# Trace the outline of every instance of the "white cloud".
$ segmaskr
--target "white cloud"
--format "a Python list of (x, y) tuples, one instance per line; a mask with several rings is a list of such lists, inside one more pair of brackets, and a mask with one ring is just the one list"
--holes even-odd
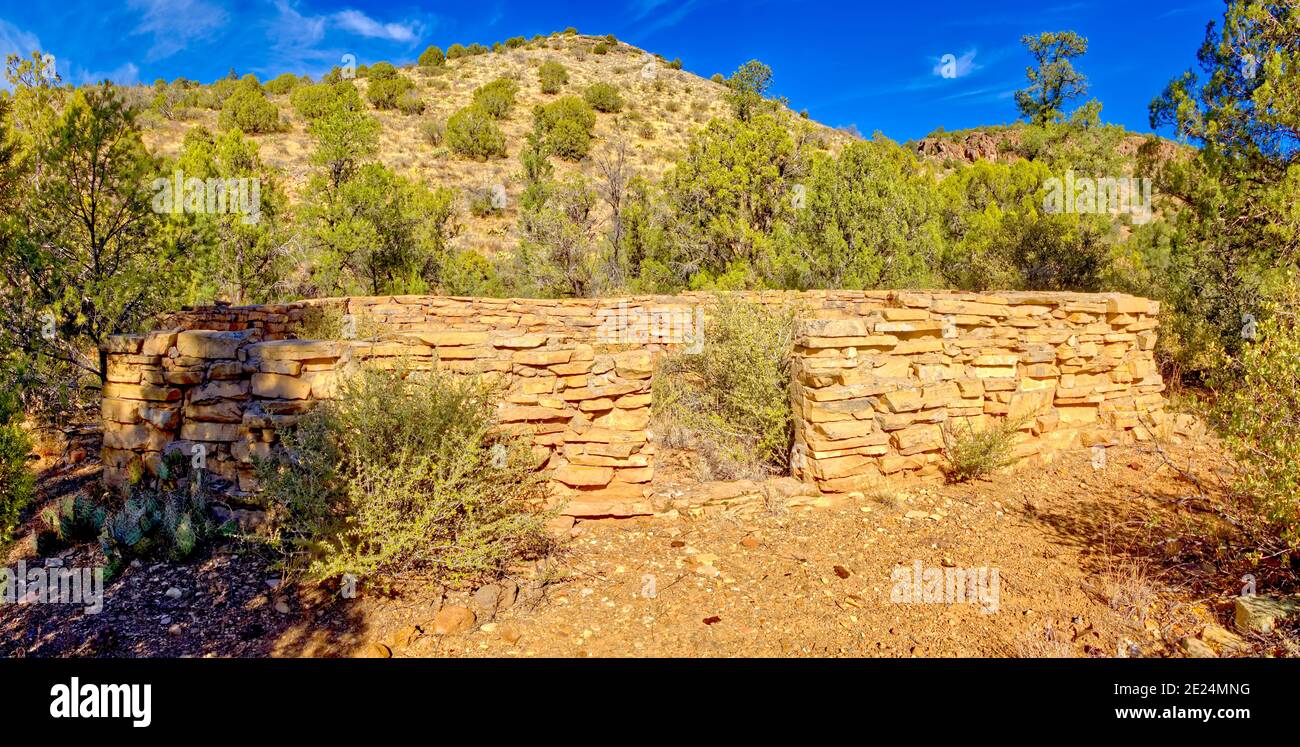
[(150, 60), (164, 59), (184, 50), (191, 42), (204, 38), (225, 26), (229, 20), (229, 15), (223, 7), (204, 0), (127, 0), (131, 9), (142, 12), (141, 22), (131, 33), (152, 36), (153, 44), (147, 55)]
[(971, 50), (958, 57), (950, 54), (940, 57), (932, 70), (932, 75), (944, 78), (958, 78), (965, 77), (983, 66), (974, 61), (977, 54), (977, 50)]
[[(0, 66), (2, 66), (9, 55), (14, 54), (24, 58), (28, 57), (33, 51), (42, 51), (42, 46), (38, 37), (34, 34), (24, 31), (11, 23), (0, 18)], [(6, 80), (0, 74), (0, 89), (7, 90), (11, 88)], [(56, 70), (63, 67), (56, 62)]]
[(41, 50), (41, 43), (37, 35), (24, 31), (7, 21), (0, 19), (0, 60), (10, 54), (16, 54), (26, 57), (33, 51)]
[(404, 43), (410, 43), (418, 40), (422, 26), (417, 22), (393, 23), (383, 23), (371, 18), (361, 11), (349, 9), (333, 14), (331, 21), (343, 30), (369, 38), (375, 38)]
[(112, 70), (104, 72), (92, 71), (80, 71), (77, 76), (80, 85), (96, 84), (108, 80), (119, 86), (131, 86), (140, 84), (139, 69), (135, 64), (128, 62)]

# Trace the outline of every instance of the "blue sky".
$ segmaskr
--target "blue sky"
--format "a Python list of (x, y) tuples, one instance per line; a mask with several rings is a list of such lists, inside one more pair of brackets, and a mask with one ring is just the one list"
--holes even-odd
[[(878, 130), (897, 140), (921, 137), (940, 126), (950, 130), (1016, 120), (1012, 91), (1022, 85), (1029, 58), (1018, 41), (1023, 34), (1072, 28), (1090, 39), (1090, 50), (1078, 66), (1091, 79), (1091, 95), (1104, 103), (1103, 120), (1148, 132), (1147, 106), (1171, 78), (1192, 65), (1207, 21), (1222, 19), (1223, 0), (1120, 0), (1021, 2), (1002, 0), (871, 2), (767, 0), (606, 0), (599, 2), (464, 0), (420, 4), (343, 0), (0, 0), (0, 55), (37, 49), (54, 55), (63, 79), (80, 84), (107, 77), (123, 84), (182, 76), (208, 82), (233, 69), (265, 78), (281, 72), (320, 74), (350, 53), (360, 62), (412, 61), (427, 44), (485, 43), (577, 26), (583, 33), (608, 34), (669, 58), (680, 57), (688, 70), (701, 75), (728, 74), (748, 59), (761, 59), (775, 70), (773, 91), (826, 125), (855, 126), (867, 136)], [(958, 61), (956, 78), (940, 75), (940, 60), (949, 53)]]

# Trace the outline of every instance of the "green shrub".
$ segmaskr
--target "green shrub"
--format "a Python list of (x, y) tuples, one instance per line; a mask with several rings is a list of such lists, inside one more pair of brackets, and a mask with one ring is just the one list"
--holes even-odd
[(663, 357), (654, 377), (654, 412), (665, 437), (695, 446), (708, 479), (755, 477), (788, 470), (793, 430), (790, 383), (793, 342), (793, 312), (724, 296), (704, 323), (702, 348), (695, 351), (688, 348)]
[(299, 86), (304, 84), (304, 80), (291, 73), (285, 73), (269, 81), (265, 85), (265, 90), (269, 93), (277, 95), (281, 95), (289, 93)]
[(463, 57), (468, 56), (469, 53), (463, 45), (458, 43), (450, 45), (446, 53), (446, 60), (454, 60)]
[(574, 36), (578, 34), (578, 30), (574, 27), (570, 26), (571, 27), (566, 27), (562, 33), (566, 36)]
[(510, 37), (505, 42), (505, 47), (509, 49), (514, 49), (522, 47), (528, 42), (523, 36)]
[(487, 47), (479, 43), (471, 43), (467, 49), (467, 54), (475, 56), (487, 54), (489, 50)]
[(426, 105), (424, 101), (416, 91), (412, 89), (407, 91), (398, 97), (396, 104), (397, 109), (404, 114), (411, 115), (421, 114), (426, 110)]
[(491, 115), (480, 107), (472, 105), (458, 111), (449, 118), (446, 125), (446, 140), (452, 151), (466, 157), (482, 160), (505, 157), (506, 153), (506, 142), (504, 134)]
[(469, 199), (470, 212), (476, 217), (482, 218), (497, 213), (498, 209), (494, 203), (494, 198), (492, 190), (479, 188), (470, 190)]
[(538, 105), (534, 110), (535, 130), (548, 152), (566, 160), (577, 161), (586, 156), (589, 150), (596, 119), (595, 112), (585, 100), (575, 96), (567, 96), (548, 104)]
[(27, 465), (32, 444), (21, 426), (22, 412), (18, 398), (11, 391), (2, 391), (0, 395), (0, 549), (10, 542), (21, 511), (35, 498), (34, 477)]
[(720, 73), (716, 73), (711, 76), (710, 80), (717, 84), (724, 85), (726, 84), (726, 80), (725, 76)]
[(420, 67), (428, 68), (441, 66), (445, 64), (445, 56), (441, 48), (435, 45), (430, 45), (419, 57), (417, 62)]
[(514, 81), (507, 78), (499, 78), (476, 89), (473, 94), (473, 105), (481, 108), (495, 119), (501, 119), (508, 115), (514, 104), (518, 86)]
[(336, 111), (360, 111), (364, 109), (364, 105), (354, 84), (347, 79), (336, 82), (302, 86), (294, 89), (290, 95), (290, 102), (299, 115), (308, 120), (314, 120)]
[(538, 70), (539, 81), (542, 93), (550, 95), (558, 93), (569, 80), (566, 68), (560, 63), (556, 61), (547, 61), (540, 66)]
[(617, 37), (613, 34), (607, 34), (604, 38), (606, 42), (607, 42), (611, 45), (616, 45), (618, 42)]
[(617, 89), (613, 84), (599, 82), (588, 87), (584, 94), (585, 100), (597, 111), (608, 113), (616, 113), (622, 110), (624, 102)]
[(1265, 316), (1254, 328), (1247, 322), (1248, 340), (1236, 358), (1225, 361), (1213, 383), (1218, 392), (1213, 415), (1221, 433), (1240, 464), (1239, 487), (1256, 501), (1264, 514), (1281, 528), (1283, 537), (1294, 547), (1300, 547), (1300, 452), (1300, 429), (1295, 421), (1300, 409), (1300, 322), (1295, 315), (1296, 303), (1300, 301), (1300, 291), (1294, 288), (1264, 307)]
[(399, 74), (394, 68), (390, 75), (386, 69), (382, 75), (375, 75), (382, 64), (392, 68), (388, 63), (380, 63), (375, 65), (368, 80), (366, 97), (375, 108), (387, 110), (398, 109), (402, 97), (414, 89), (414, 83), (408, 78)]
[(594, 54), (599, 55), (603, 55), (607, 54), (609, 50), (609, 46), (604, 42), (600, 42), (595, 45), (592, 50)]
[(681, 70), (683, 66), (683, 61), (679, 58), (674, 58), (669, 64), (669, 68), (676, 70)]
[(432, 146), (436, 147), (441, 145), (444, 139), (446, 130), (446, 126), (444, 122), (437, 120), (428, 120), (421, 123), (420, 128), (421, 134), (425, 141)]
[(1013, 451), (1017, 443), (1017, 434), (1025, 423), (1025, 419), (1012, 420), (1004, 420), (991, 427), (977, 431), (967, 420), (961, 420), (965, 425), (955, 425), (953, 421), (945, 425), (943, 433), (945, 445), (944, 452), (948, 465), (946, 470), (949, 480), (960, 482), (988, 474), (1014, 463)]
[(278, 131), (281, 127), (278, 110), (274, 104), (268, 100), (259, 86), (246, 85), (241, 82), (234, 92), (227, 98), (222, 106), (219, 118), (219, 126), (224, 129), (238, 129), (245, 133), (266, 133)]
[[(363, 67), (358, 69), (358, 75), (373, 80), (387, 80), (399, 77), (399, 73), (396, 67), (390, 63), (385, 61), (381, 61), (368, 68)], [(360, 74), (364, 68), (365, 74)]]
[(481, 578), (502, 575), (510, 565), (545, 552), (551, 545), (544, 527), (549, 514), (541, 510), (548, 493), (545, 477), (538, 472), (527, 440), (503, 433), (495, 420), (494, 392), (477, 379), (441, 374), (421, 374), (367, 369), (341, 384), (339, 397), (310, 412), (285, 437), (281, 459), (259, 463), (259, 473), (278, 528), (276, 537), (291, 567), (305, 568), (310, 576), (323, 579), (350, 573), (358, 577), (414, 571), (451, 579)]

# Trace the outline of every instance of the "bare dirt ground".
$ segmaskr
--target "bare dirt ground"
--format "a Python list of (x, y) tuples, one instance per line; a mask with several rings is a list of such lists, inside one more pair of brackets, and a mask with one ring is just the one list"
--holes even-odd
[[(137, 656), (756, 657), (1181, 656), (1212, 651), (1221, 656), (1298, 655), (1294, 622), (1266, 636), (1238, 637), (1226, 630), (1247, 573), (1260, 593), (1293, 592), (1295, 572), (1290, 555), (1267, 550), (1225, 497), (1226, 463), (1213, 440), (1187, 444), (1111, 448), (1104, 468), (1094, 468), (1090, 451), (1069, 452), (1047, 467), (1029, 467), (964, 484), (927, 484), (850, 497), (833, 505), (793, 506), (759, 498), (641, 519), (579, 522), (561, 553), (477, 594), (407, 578), (344, 600), (334, 589), (279, 586), (267, 559), (236, 543), (195, 564), (137, 564), (108, 585), (104, 612), (93, 616), (67, 605), (0, 605), (0, 653), (9, 656)], [(924, 602), (900, 596), (899, 570), (919, 565), (936, 573), (979, 568), (998, 571), (997, 597), (985, 576), (985, 602)], [(662, 491), (688, 488), (688, 455), (676, 454), (655, 486)], [(456, 633), (436, 634), (438, 611), (459, 606), (476, 612)], [(92, 564), (98, 550), (86, 546), (65, 551), (64, 565)]]

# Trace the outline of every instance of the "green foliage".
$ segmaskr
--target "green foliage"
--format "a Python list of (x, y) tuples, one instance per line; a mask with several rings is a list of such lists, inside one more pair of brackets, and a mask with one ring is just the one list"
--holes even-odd
[(737, 119), (747, 121), (759, 112), (764, 103), (766, 93), (771, 84), (772, 74), (771, 68), (757, 60), (751, 60), (740, 67), (726, 82), (729, 90), (726, 98)]
[(468, 50), (462, 45), (458, 43), (454, 43), (447, 49), (446, 56), (446, 60), (455, 60), (469, 55)]
[(430, 119), (422, 122), (420, 126), (420, 131), (424, 140), (432, 146), (437, 147), (441, 145), (445, 137), (446, 131), (446, 123), (439, 120)]
[(609, 45), (604, 42), (599, 42), (595, 44), (592, 50), (594, 54), (599, 55), (604, 55), (608, 54), (609, 50)]
[(786, 287), (877, 288), (900, 288), (932, 285), (937, 279), (934, 272), (945, 245), (934, 179), (911, 152), (883, 138), (870, 141), (856, 141), (844, 146), (837, 159), (821, 153), (813, 159), (810, 173), (803, 183), (802, 204), (793, 211), (793, 238), (773, 259), (768, 273), (776, 284)]
[(1292, 283), (1287, 291), (1261, 311), (1267, 315), (1249, 335), (1238, 356), (1224, 360), (1212, 383), (1220, 390), (1214, 409), (1215, 420), (1241, 466), (1240, 488), (1258, 502), (1265, 515), (1280, 526), (1284, 538), (1294, 547), (1300, 547), (1300, 461), (1296, 456), (1300, 451), (1300, 321), (1295, 311), (1300, 300), (1300, 287)]
[(324, 82), (313, 85), (306, 85), (295, 88), (290, 95), (290, 102), (299, 115), (308, 120), (313, 120), (341, 110), (357, 112), (364, 110), (364, 106), (355, 85), (349, 80), (341, 80), (334, 82)]
[(548, 153), (569, 161), (578, 161), (585, 157), (590, 150), (593, 130), (596, 120), (596, 113), (584, 99), (574, 96), (566, 96), (546, 105), (539, 105), (534, 108), (534, 132), (541, 140)]
[(559, 184), (539, 183), (534, 192), (521, 201), (521, 212), (519, 222), (520, 246), (515, 256), (515, 273), (518, 278), (526, 279), (528, 291), (546, 296), (560, 295), (581, 297), (591, 294), (599, 269), (599, 258), (596, 246), (596, 194), (581, 177), (574, 177)]
[(708, 479), (760, 478), (766, 474), (787, 472), (794, 430), (790, 391), (794, 311), (768, 307), (758, 303), (720, 296), (717, 305), (705, 318), (702, 350), (683, 350), (664, 356), (656, 371), (653, 387), (655, 416), (669, 439), (691, 443), (701, 455)]
[(218, 125), (223, 129), (237, 129), (246, 133), (266, 133), (278, 131), (281, 127), (278, 110), (274, 104), (268, 100), (261, 86), (242, 80), (223, 104)]
[[(64, 390), (104, 380), (106, 355), (98, 348), (111, 335), (130, 331), (154, 313), (183, 303), (178, 281), (191, 269), (188, 232), (164, 229), (163, 217), (153, 210), (151, 188), (158, 171), (143, 142), (131, 108), (112, 85), (84, 87), (68, 93), (58, 112), (28, 107), (54, 91), (24, 88), (20, 82), (14, 96), (14, 117), (28, 137), (17, 140), (20, 156), (9, 163), (0, 179), (8, 185), (3, 200), (10, 202), (0, 221), (0, 348), (19, 352), (61, 378), (41, 385)], [(40, 163), (39, 173), (27, 168)]]
[(98, 538), (108, 515), (107, 506), (84, 492), (79, 492), (74, 496), (69, 496), (61, 501), (52, 523), (58, 540), (67, 544), (79, 544), (93, 541)]
[(566, 68), (560, 62), (551, 60), (543, 63), (538, 70), (539, 81), (542, 93), (550, 95), (558, 93), (564, 85), (568, 84), (569, 78)]
[(1202, 76), (1191, 70), (1174, 80), (1151, 106), (1152, 127), (1171, 127), (1202, 146), (1193, 158), (1162, 159), (1156, 142), (1143, 150), (1142, 165), (1155, 174), (1155, 191), (1169, 197), (1165, 224), (1134, 234), (1122, 276), (1138, 290), (1166, 302), (1160, 343), (1183, 373), (1195, 381), (1216, 369), (1223, 356), (1239, 357), (1244, 340), (1240, 332), (1247, 314), (1262, 318), (1261, 303), (1282, 292), (1286, 275), (1300, 267), (1300, 215), (1293, 209), (1300, 197), (1300, 167), (1296, 166), (1300, 128), (1300, 98), (1296, 93), (1300, 13), (1291, 4), (1228, 2), (1222, 24), (1210, 24), (1198, 56)]
[(446, 140), (452, 151), (465, 157), (480, 160), (505, 157), (506, 151), (505, 136), (491, 114), (481, 107), (472, 105), (459, 110), (448, 119), (446, 126)]
[(394, 174), (377, 162), (360, 165), (348, 178), (333, 187), (321, 174), (313, 182), (314, 197), (304, 209), (304, 225), (318, 252), (314, 284), (325, 293), (349, 294), (360, 293), (371, 294), (420, 292), (437, 283), (447, 251), (447, 243), (455, 232), (454, 193), (446, 189), (431, 190), (422, 184)]
[(663, 178), (664, 197), (672, 214), (672, 256), (659, 258), (677, 272), (680, 283), (706, 287), (717, 277), (732, 271), (748, 276), (770, 260), (794, 210), (792, 187), (807, 172), (807, 144), (795, 140), (783, 121), (772, 115), (761, 115), (749, 120), (713, 120), (690, 142), (686, 156)]
[(422, 114), (425, 110), (427, 106), (416, 90), (410, 89), (399, 96), (396, 104), (396, 108), (405, 115), (415, 115)]
[(305, 79), (291, 73), (284, 73), (267, 82), (264, 87), (266, 92), (277, 95), (281, 95), (290, 93), (299, 86), (306, 84), (310, 84), (310, 80)]
[(608, 113), (616, 113), (622, 110), (624, 102), (616, 87), (608, 83), (596, 83), (587, 88), (584, 94), (585, 100), (597, 111)]
[(322, 113), (308, 124), (307, 130), (314, 140), (316, 146), (310, 158), (312, 165), (323, 168), (332, 188), (336, 188), (355, 174), (360, 165), (377, 152), (380, 127), (376, 119), (362, 111), (352, 109), (346, 99), (333, 99), (334, 109)]
[(1021, 288), (1039, 290), (1096, 290), (1110, 251), (1104, 240), (1110, 222), (1106, 216), (1074, 213), (1050, 213), (1043, 210), (1045, 197), (1044, 182), (1056, 175), (1042, 162), (1018, 161), (1009, 165), (980, 161), (956, 170), (940, 185), (944, 225), (950, 237), (940, 264), (945, 278), (959, 288), (982, 291), (1003, 288)]
[[(1015, 463), (1014, 450), (1018, 442), (1018, 433), (1025, 423), (1025, 419), (1005, 420), (978, 431), (966, 418), (946, 423), (943, 431), (945, 444), (944, 455), (948, 462), (946, 473), (951, 481), (962, 482), (991, 473)], [(963, 425), (955, 425), (958, 421)]]
[(439, 47), (435, 45), (430, 45), (419, 57), (417, 62), (420, 67), (428, 68), (439, 67), (445, 64), (445, 58), (443, 50)]
[(408, 99), (405, 103), (408, 110), (416, 107), (410, 100), (408, 94), (412, 93), (415, 86), (410, 79), (402, 75), (389, 63), (382, 62), (373, 66), (367, 78), (366, 97), (375, 108), (383, 110), (399, 109), (404, 97)]
[(10, 391), (0, 392), (0, 548), (6, 547), (12, 539), (12, 533), (17, 524), (21, 511), (35, 498), (34, 477), (27, 465), (32, 443), (21, 426), (22, 414), (19, 399)]
[(206, 544), (219, 538), (234, 536), (235, 528), (232, 522), (220, 525), (210, 518), (209, 509), (212, 501), (207, 489), (200, 485), (201, 474), (185, 475), (187, 457), (177, 450), (164, 455), (164, 466), (159, 477), (136, 485), (120, 509), (106, 515), (100, 537), (101, 547), (108, 561), (107, 574), (114, 577), (125, 564), (134, 559), (185, 561)]
[(304, 567), (311, 577), (328, 578), (348, 573), (361, 577), (410, 571), (433, 573), (445, 579), (478, 579), (502, 575), (510, 564), (543, 554), (551, 544), (545, 532), (546, 479), (537, 472), (526, 440), (506, 435), (497, 428), (493, 392), (477, 380), (440, 374), (424, 376), (402, 372), (365, 370), (343, 384), (340, 397), (308, 414), (285, 440), (285, 457), (259, 467), (267, 496), (273, 501), (280, 530), (279, 538), (291, 566)]
[[(275, 173), (262, 163), (256, 143), (246, 138), (237, 130), (228, 131), (215, 138), (205, 128), (197, 127), (187, 132), (177, 166), (187, 176), (220, 183), (227, 191), (232, 210), (222, 213), (204, 213), (192, 217), (192, 227), (202, 248), (196, 255), (203, 268), (198, 274), (203, 280), (203, 293), (207, 297), (225, 300), (238, 305), (269, 302), (288, 270), (288, 250), (293, 231), (288, 219), (288, 200)], [(250, 194), (239, 194), (241, 185), (247, 186)]]
[(1067, 102), (1085, 94), (1087, 90), (1086, 77), (1074, 70), (1071, 60), (1087, 53), (1088, 40), (1072, 31), (1061, 31), (1022, 36), (1022, 42), (1034, 58), (1036, 66), (1025, 70), (1030, 86), (1015, 93), (1018, 110), (1034, 124), (1041, 125), (1061, 119)]
[(478, 107), (495, 119), (501, 119), (507, 116), (514, 104), (518, 86), (514, 81), (507, 78), (499, 78), (476, 89), (473, 94), (473, 106)]

